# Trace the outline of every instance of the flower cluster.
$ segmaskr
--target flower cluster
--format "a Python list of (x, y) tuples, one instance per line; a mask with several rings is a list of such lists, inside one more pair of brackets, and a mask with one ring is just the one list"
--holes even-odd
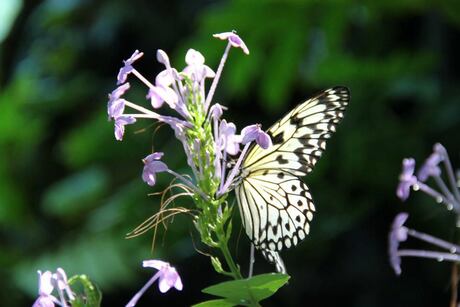
[[(460, 218), (460, 194), (458, 186), (459, 179), (455, 177), (451, 163), (446, 150), (440, 143), (434, 145), (433, 152), (426, 160), (417, 173), (415, 175), (415, 160), (411, 158), (403, 159), (403, 167), (396, 193), (399, 198), (404, 201), (408, 198), (411, 190), (418, 191), (422, 191), (435, 199), (437, 203), (443, 203), (449, 211), (453, 210)], [(436, 259), (439, 261), (447, 260), (448, 261), (460, 262), (460, 246), (451, 243), (427, 234), (408, 228), (404, 225), (409, 216), (407, 213), (401, 213), (396, 216), (393, 222), (389, 236), (389, 250), (390, 262), (397, 276), (401, 274), (401, 257), (418, 257)], [(400, 249), (400, 243), (406, 241), (409, 237), (413, 237), (445, 250), (446, 252), (428, 250)], [(431, 176), (438, 187), (434, 188), (425, 183)], [(442, 177), (442, 164), (444, 167), (447, 179), (447, 184)], [(457, 219), (457, 226), (459, 226), (459, 219)]]
[[(114, 120), (116, 140), (122, 140), (127, 126), (141, 119), (150, 119), (157, 123), (168, 124), (183, 147), (191, 174), (180, 174), (171, 169), (162, 160), (165, 155), (161, 152), (152, 152), (143, 159), (144, 167), (141, 178), (150, 186), (156, 185), (158, 173), (168, 173), (177, 179), (167, 189), (175, 188), (181, 191), (166, 200), (162, 198), (159, 212), (147, 220), (127, 236), (135, 236), (159, 225), (163, 220), (176, 214), (186, 212), (193, 216), (193, 221), (203, 243), (212, 248), (220, 250), (219, 256), (210, 255), (212, 264), (217, 272), (238, 279), (242, 278), (239, 267), (234, 261), (228, 248), (228, 243), (232, 228), (231, 218), (232, 208), (226, 201), (227, 194), (233, 188), (238, 176), (241, 164), (251, 144), (255, 143), (264, 149), (269, 148), (272, 144), (270, 136), (262, 130), (259, 124), (250, 125), (242, 129), (239, 134), (235, 124), (224, 119), (223, 114), (227, 108), (217, 103), (213, 103), (213, 97), (227, 58), (232, 47), (241, 49), (245, 54), (249, 54), (249, 50), (241, 38), (233, 31), (213, 35), (217, 38), (228, 42), (216, 72), (206, 65), (204, 56), (198, 51), (189, 48), (185, 56), (185, 67), (181, 70), (173, 67), (167, 54), (162, 50), (158, 50), (156, 54), (157, 61), (165, 67), (152, 82), (148, 81), (142, 74), (133, 67), (134, 62), (139, 60), (143, 56), (142, 52), (136, 50), (119, 71), (117, 78), (117, 88), (109, 94), (108, 111), (109, 120)], [(163, 272), (160, 278), (160, 291), (165, 291), (172, 286), (180, 290), (182, 283), (173, 269), (158, 262), (145, 264), (156, 268)], [(130, 88), (129, 76), (134, 76), (146, 86), (146, 107), (126, 99), (126, 94)], [(196, 206), (193, 210), (185, 208), (165, 208), (180, 196), (191, 196)], [(160, 113), (166, 106), (175, 116), (167, 116)], [(207, 91), (206, 80), (213, 80)], [(227, 267), (223, 266), (219, 257), (224, 259)], [(135, 296), (131, 303), (135, 303), (139, 297)], [(228, 165), (234, 165), (230, 170)], [(140, 290), (140, 295), (146, 290)], [(231, 164), (230, 160), (237, 161)]]
[[(68, 306), (67, 302), (72, 301), (76, 298), (75, 297), (68, 284), (67, 277), (65, 272), (62, 268), (58, 268), (55, 273), (48, 271), (42, 272), (38, 270), (39, 280), (39, 296), (34, 303), (32, 307), (51, 307), (57, 304), (61, 306)], [(59, 297), (59, 299), (51, 293), (56, 289)]]
[[(244, 145), (243, 152), (245, 152), (252, 140), (264, 148), (271, 146), (270, 137), (257, 125), (252, 125), (244, 128), (239, 135), (235, 125), (221, 118), (225, 108), (217, 103), (211, 105), (212, 99), (228, 54), (231, 47), (241, 48), (248, 55), (249, 50), (239, 36), (232, 31), (213, 35), (221, 40), (228, 40), (228, 44), (216, 74), (210, 67), (206, 65), (204, 56), (199, 52), (193, 49), (189, 49), (185, 57), (186, 67), (180, 71), (172, 67), (168, 55), (162, 50), (157, 51), (157, 61), (164, 65), (165, 69), (156, 76), (154, 83), (150, 82), (133, 67), (133, 63), (142, 57), (143, 53), (136, 50), (129, 59), (124, 61), (124, 65), (119, 71), (117, 78), (118, 87), (109, 94), (108, 111), (109, 120), (114, 120), (116, 140), (122, 140), (125, 132), (125, 126), (135, 123), (140, 118), (152, 119), (167, 124), (174, 130), (176, 138), (182, 143), (187, 158), (187, 162), (191, 169), (195, 178), (195, 184), (171, 170), (161, 160), (163, 153), (157, 152), (149, 155), (143, 159), (145, 165), (142, 177), (145, 182), (151, 186), (155, 184), (156, 173), (167, 172), (179, 178), (192, 192), (209, 199), (226, 193), (237, 173), (237, 167), (226, 178), (226, 167), (227, 155), (234, 156), (240, 153), (240, 145)], [(130, 88), (130, 84), (126, 81), (131, 73), (147, 86), (147, 97), (151, 108), (146, 108), (127, 100), (123, 96)], [(161, 108), (165, 104), (177, 113), (177, 117), (162, 115), (153, 110)], [(209, 92), (205, 92), (205, 79), (213, 79)], [(136, 113), (126, 113), (126, 107), (133, 109)], [(245, 155), (239, 155), (241, 160)]]
[[(457, 180), (455, 177), (451, 163), (446, 150), (441, 144), (438, 143), (434, 145), (433, 152), (426, 160), (415, 176), (415, 160), (412, 158), (403, 159), (403, 169), (400, 178), (400, 182), (397, 188), (397, 195), (401, 200), (405, 201), (409, 196), (411, 188), (415, 191), (419, 190), (424, 192), (435, 199), (436, 202), (445, 204), (448, 210), (454, 209), (458, 215), (460, 212), (460, 193), (457, 184)], [(448, 182), (447, 185), (441, 176), (442, 173), (440, 165), (442, 162), (446, 171)], [(425, 183), (431, 176), (433, 178), (439, 190), (431, 187)]]

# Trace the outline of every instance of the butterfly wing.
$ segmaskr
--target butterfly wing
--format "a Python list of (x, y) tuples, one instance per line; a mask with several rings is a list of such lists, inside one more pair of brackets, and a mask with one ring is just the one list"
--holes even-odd
[(251, 175), (243, 179), (242, 183), (236, 188), (236, 193), (243, 224), (247, 234), (256, 248), (277, 251), (293, 246), (305, 238), (309, 231), (309, 222), (312, 220), (315, 209), (307, 186), (296, 176), (284, 171), (264, 169), (251, 173)]
[(343, 117), (345, 109), (349, 101), (349, 90), (345, 87), (335, 87), (329, 89), (297, 106), (280, 120), (275, 123), (267, 132), (271, 137), (273, 144), (270, 148), (264, 150), (259, 146), (254, 146), (250, 151), (244, 161), (242, 168), (250, 172), (254, 170), (269, 169), (286, 170), (298, 176), (303, 176), (309, 173), (320, 157), (326, 146), (326, 140), (330, 138), (332, 133), (336, 131), (336, 126)]
[(335, 130), (336, 126), (343, 117), (344, 111), (349, 101), (349, 90), (345, 87), (334, 87), (323, 92), (299, 105), (278, 121), (267, 131), (274, 145), (265, 150), (258, 146), (253, 146), (248, 153), (242, 165), (241, 182), (236, 188), (236, 193), (243, 224), (247, 234), (257, 249), (261, 249), (264, 256), (271, 262), (277, 264), (277, 270), (285, 271), (284, 266), (278, 252), (282, 249), (297, 245), (309, 233), (309, 223), (312, 219), (315, 208), (307, 186), (298, 177), (310, 173), (326, 147), (326, 141)]

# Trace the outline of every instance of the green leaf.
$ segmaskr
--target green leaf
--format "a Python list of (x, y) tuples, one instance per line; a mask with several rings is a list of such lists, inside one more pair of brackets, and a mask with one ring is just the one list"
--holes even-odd
[(72, 302), (72, 306), (78, 306), (97, 307), (101, 305), (102, 295), (98, 287), (93, 284), (86, 275), (75, 275), (69, 279), (69, 285), (75, 293), (76, 297), (75, 302)]
[(250, 302), (258, 302), (271, 296), (289, 280), (290, 276), (286, 274), (267, 273), (265, 274), (258, 275), (248, 279), (238, 280), (225, 282), (205, 288), (202, 292), (226, 298), (227, 300), (236, 304), (246, 304)]
[(193, 305), (192, 307), (230, 307), (235, 306), (235, 304), (224, 299), (216, 299), (214, 300), (210, 300)]

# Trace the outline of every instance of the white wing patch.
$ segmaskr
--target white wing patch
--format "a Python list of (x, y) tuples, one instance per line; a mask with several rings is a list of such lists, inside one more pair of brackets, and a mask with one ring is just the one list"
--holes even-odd
[(265, 258), (276, 265), (278, 271), (285, 271), (284, 265), (278, 252), (296, 245), (308, 235), (311, 221), (315, 210), (311, 195), (306, 184), (302, 182), (299, 176), (304, 176), (311, 171), (326, 147), (326, 141), (336, 129), (337, 125), (343, 117), (345, 109), (349, 101), (349, 90), (343, 86), (329, 89), (297, 106), (280, 120), (267, 130), (272, 139), (273, 146), (265, 150), (258, 146), (253, 145), (242, 164), (241, 181), (236, 188), (236, 194), (243, 225), (248, 236), (256, 248), (261, 249)]

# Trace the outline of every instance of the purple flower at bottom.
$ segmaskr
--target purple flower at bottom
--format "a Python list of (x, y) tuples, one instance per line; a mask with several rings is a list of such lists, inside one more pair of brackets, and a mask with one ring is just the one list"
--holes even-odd
[(244, 145), (250, 142), (255, 140), (258, 145), (264, 149), (266, 149), (273, 145), (270, 136), (265, 132), (261, 130), (260, 125), (256, 124), (255, 125), (251, 125), (244, 128), (243, 128), (241, 133), (242, 137), (242, 142), (240, 142)]
[(180, 277), (175, 268), (168, 263), (160, 260), (144, 260), (143, 263), (143, 267), (151, 267), (159, 270), (160, 275), (159, 276), (159, 288), (160, 292), (164, 293), (168, 291), (169, 289), (173, 287), (180, 291), (184, 288)]
[(144, 260), (143, 263), (143, 267), (151, 267), (159, 270), (143, 287), (140, 291), (137, 292), (134, 296), (128, 303), (125, 307), (131, 307), (135, 306), (140, 298), (151, 285), (159, 278), (159, 289), (162, 294), (166, 292), (173, 287), (180, 291), (184, 288), (180, 277), (175, 268), (168, 263), (160, 260)]
[(411, 158), (408, 158), (403, 160), (403, 168), (402, 172), (400, 176), (400, 182), (397, 188), (397, 195), (400, 199), (404, 201), (405, 200), (409, 197), (410, 192), (410, 188), (416, 183), (417, 183), (417, 178), (412, 174), (414, 174), (415, 164), (415, 160)]
[(167, 171), (168, 169), (167, 165), (159, 160), (163, 157), (163, 153), (159, 152), (156, 152), (149, 155), (145, 158), (143, 159), (144, 165), (142, 176), (143, 181), (147, 183), (148, 185), (153, 186), (155, 185), (156, 181), (156, 173), (163, 172)]
[(408, 217), (408, 214), (403, 212), (397, 215), (394, 220), (391, 229), (389, 236), (389, 251), (390, 263), (396, 274), (399, 275), (401, 274), (401, 259), (398, 253), (399, 243), (407, 240), (408, 235), (408, 231), (404, 224)]
[(132, 124), (137, 121), (136, 120), (134, 117), (130, 116), (120, 116), (115, 119), (115, 138), (120, 141), (124, 138), (123, 137), (125, 129), (124, 125)]
[(49, 271), (47, 271), (42, 274), (42, 272), (38, 270), (39, 278), (39, 296), (35, 302), (34, 301), (33, 307), (54, 307), (56, 302), (58, 302), (57, 298), (51, 294), (54, 288), (52, 284), (52, 273)]

